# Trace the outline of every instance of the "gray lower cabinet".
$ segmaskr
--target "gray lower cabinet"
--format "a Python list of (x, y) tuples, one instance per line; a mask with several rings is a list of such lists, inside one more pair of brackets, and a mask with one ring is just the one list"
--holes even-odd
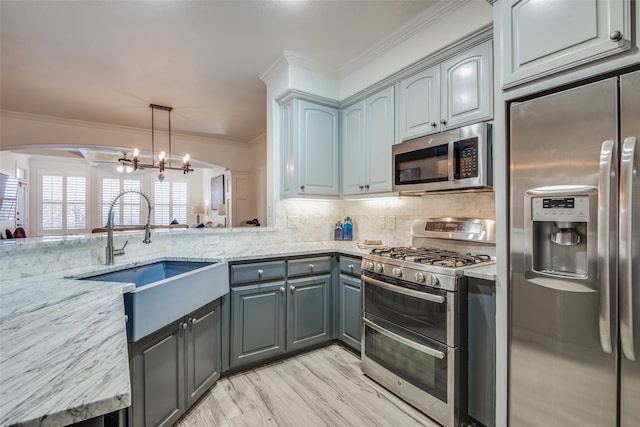
[(331, 326), (332, 256), (320, 256), (285, 260), (258, 262), (231, 265), (231, 295), (230, 368), (235, 368), (269, 359), (293, 350), (297, 350), (332, 339)]
[(361, 293), (360, 264), (361, 260), (357, 258), (342, 256), (340, 258), (340, 272), (338, 288), (339, 292), (338, 304), (339, 308), (337, 315), (338, 319), (338, 339), (360, 353), (361, 347), (361, 314), (362, 304)]
[(468, 379), (467, 389), (468, 393), (467, 414), (487, 427), (495, 426), (495, 343), (496, 339), (495, 328), (495, 282), (473, 278), (468, 279), (468, 305), (467, 309), (468, 317), (468, 355), (467, 359)]
[(289, 295), (287, 306), (287, 350), (295, 350), (319, 343), (330, 339), (331, 315), (330, 297), (331, 283), (331, 274), (327, 274), (288, 281)]
[(231, 354), (230, 365), (234, 367), (259, 361), (285, 352), (285, 312), (286, 304), (285, 299), (286, 281), (282, 281), (236, 287), (231, 288)]
[(220, 375), (220, 347), (221, 343), (220, 316), (220, 301), (216, 300), (145, 338), (129, 344), (132, 397), (132, 404), (129, 410), (129, 422), (131, 426), (172, 426), (195, 400), (211, 386)]

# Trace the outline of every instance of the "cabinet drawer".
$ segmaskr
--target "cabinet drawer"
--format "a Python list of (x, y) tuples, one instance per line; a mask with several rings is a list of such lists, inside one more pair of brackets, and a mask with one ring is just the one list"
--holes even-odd
[(245, 283), (284, 278), (285, 274), (285, 261), (274, 261), (270, 262), (254, 263), (231, 265), (231, 276), (230, 278), (231, 284)]
[(312, 274), (329, 273), (331, 270), (331, 256), (326, 256), (324, 257), (319, 257), (299, 259), (289, 260), (288, 263), (288, 277), (292, 277)]
[(361, 259), (350, 257), (344, 256), (340, 256), (340, 271), (343, 273), (356, 276), (360, 276), (361, 272)]

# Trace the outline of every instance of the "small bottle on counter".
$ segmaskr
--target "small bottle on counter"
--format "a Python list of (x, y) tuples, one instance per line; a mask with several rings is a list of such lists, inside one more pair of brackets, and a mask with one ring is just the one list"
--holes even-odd
[(350, 217), (346, 217), (343, 228), (343, 240), (351, 241), (352, 240), (353, 232), (353, 228), (352, 221)]
[(342, 223), (338, 222), (337, 222), (334, 229), (334, 240), (343, 240), (343, 227)]

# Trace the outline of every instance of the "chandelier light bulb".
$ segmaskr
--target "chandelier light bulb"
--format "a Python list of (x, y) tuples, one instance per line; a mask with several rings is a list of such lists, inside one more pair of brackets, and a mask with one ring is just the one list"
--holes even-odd
[(159, 155), (159, 160), (162, 160), (160, 161), (164, 160), (166, 155), (164, 151), (161, 151)]
[(121, 173), (125, 172), (124, 171), (124, 166), (121, 164), (120, 163), (117, 167), (117, 171)]
[(126, 169), (126, 173), (131, 173), (133, 171), (133, 167), (129, 165), (127, 165), (125, 171)]
[(133, 152), (134, 159), (135, 157), (136, 159), (139, 155), (139, 151), (136, 147)]
[(183, 158), (183, 163), (189, 163), (190, 158), (188, 154), (186, 154)]

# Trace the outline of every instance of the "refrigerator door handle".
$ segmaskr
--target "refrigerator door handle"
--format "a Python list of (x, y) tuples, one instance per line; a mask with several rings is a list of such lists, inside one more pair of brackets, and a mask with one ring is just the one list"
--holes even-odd
[(609, 237), (610, 223), (610, 209), (612, 161), (615, 148), (614, 141), (608, 140), (602, 143), (599, 167), (598, 219), (597, 236), (598, 265), (599, 287), (599, 327), (601, 348), (605, 353), (612, 354), (613, 350), (611, 334), (611, 312), (610, 305), (611, 301), (610, 282), (610, 241)]
[(620, 334), (622, 351), (627, 360), (636, 361), (634, 339), (632, 274), (633, 272), (632, 255), (633, 219), (634, 213), (637, 217), (638, 212), (634, 212), (633, 197), (633, 178), (635, 154), (637, 139), (633, 137), (629, 137), (624, 140), (621, 157), (620, 176), (620, 191), (619, 195), (620, 203), (619, 213), (620, 223), (619, 265), (620, 301)]

